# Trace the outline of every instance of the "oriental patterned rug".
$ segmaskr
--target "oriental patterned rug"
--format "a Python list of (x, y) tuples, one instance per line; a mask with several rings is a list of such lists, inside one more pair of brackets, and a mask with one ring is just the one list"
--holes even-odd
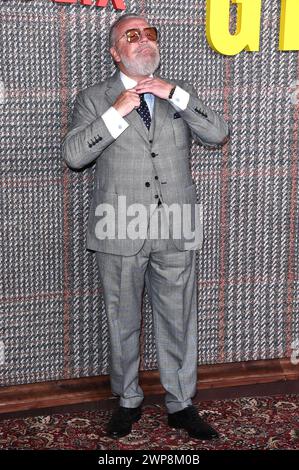
[(234, 399), (206, 401), (197, 404), (200, 415), (216, 428), (220, 434), (220, 439), (211, 441), (202, 441), (189, 438), (185, 431), (172, 429), (167, 426), (167, 420), (164, 405), (144, 405), (142, 419), (133, 425), (133, 430), (131, 434), (118, 440), (107, 437), (105, 433), (105, 426), (111, 415), (112, 411), (103, 410), (79, 412), (0, 420), (0, 449), (31, 449), (38, 450), (57, 449), (80, 450), (214, 450), (246, 450), (299, 449), (299, 395), (277, 395), (272, 397), (245, 397)]

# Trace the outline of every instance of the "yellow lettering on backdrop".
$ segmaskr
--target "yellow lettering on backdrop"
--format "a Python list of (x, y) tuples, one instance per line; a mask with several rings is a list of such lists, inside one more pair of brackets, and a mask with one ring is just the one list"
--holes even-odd
[(207, 0), (207, 11), (206, 32), (208, 41), (210, 45), (215, 51), (225, 55), (235, 55), (243, 50), (252, 51), (259, 51), (260, 34), (261, 0), (232, 0), (232, 3), (237, 4), (237, 25), (235, 34), (231, 34), (229, 31), (230, 7), (230, 0)]
[(299, 50), (299, 0), (282, 0), (281, 5), (280, 35), (279, 46), (279, 50), (289, 51), (292, 50)]

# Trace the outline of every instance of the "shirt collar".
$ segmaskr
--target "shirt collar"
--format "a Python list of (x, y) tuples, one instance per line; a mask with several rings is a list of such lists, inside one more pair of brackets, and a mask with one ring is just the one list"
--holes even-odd
[[(129, 89), (134, 87), (137, 83), (137, 82), (129, 77), (121, 71), (120, 72), (120, 77), (122, 81), (125, 88), (125, 89)], [(151, 74), (150, 76), (152, 79), (153, 75), (153, 74)]]

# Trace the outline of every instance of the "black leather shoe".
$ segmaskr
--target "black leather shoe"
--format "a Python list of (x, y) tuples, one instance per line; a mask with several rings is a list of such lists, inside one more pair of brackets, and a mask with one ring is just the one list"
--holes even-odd
[(119, 408), (114, 411), (106, 429), (109, 436), (115, 438), (119, 438), (124, 436), (130, 433), (132, 429), (132, 423), (137, 422), (141, 417), (141, 406), (133, 408), (130, 408), (119, 406)]
[(220, 437), (219, 435), (215, 429), (214, 429), (199, 417), (197, 410), (194, 406), (191, 405), (177, 412), (168, 415), (168, 425), (174, 428), (180, 428), (185, 429), (188, 433), (190, 437), (205, 440), (209, 440)]

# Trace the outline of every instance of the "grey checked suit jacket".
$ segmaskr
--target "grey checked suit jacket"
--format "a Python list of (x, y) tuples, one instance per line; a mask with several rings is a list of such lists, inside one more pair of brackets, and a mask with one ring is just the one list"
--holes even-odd
[[(192, 209), (192, 227), (199, 235), (193, 241), (186, 237), (182, 229), (179, 238), (173, 238), (174, 243), (179, 250), (201, 248), (203, 236), (202, 204), (197, 204), (196, 188), (192, 180), (189, 159), (189, 152), (192, 138), (206, 146), (220, 145), (228, 138), (229, 128), (224, 119), (206, 106), (196, 94), (192, 86), (180, 81), (171, 81), (190, 93), (190, 99), (186, 110), (180, 112), (169, 101), (155, 97), (155, 102), (152, 123), (149, 132), (136, 110), (131, 111), (124, 119), (129, 123), (129, 127), (116, 139), (112, 137), (101, 116), (115, 101), (124, 88), (118, 71), (104, 82), (83, 90), (78, 95), (75, 104), (71, 126), (63, 142), (63, 157), (70, 168), (80, 169), (96, 160), (95, 174), (92, 200), (90, 205), (87, 232), (87, 249), (128, 256), (136, 254), (142, 247), (146, 237), (134, 239), (118, 236), (119, 196), (126, 196), (126, 207), (138, 203), (147, 208), (147, 223), (150, 216), (150, 209), (157, 206), (158, 196), (168, 207), (175, 203), (182, 210), (184, 204), (189, 204)], [(96, 229), (100, 218), (97, 208), (104, 203), (109, 203), (115, 210), (115, 238), (100, 238)], [(174, 222), (170, 216), (170, 233), (173, 234)]]

